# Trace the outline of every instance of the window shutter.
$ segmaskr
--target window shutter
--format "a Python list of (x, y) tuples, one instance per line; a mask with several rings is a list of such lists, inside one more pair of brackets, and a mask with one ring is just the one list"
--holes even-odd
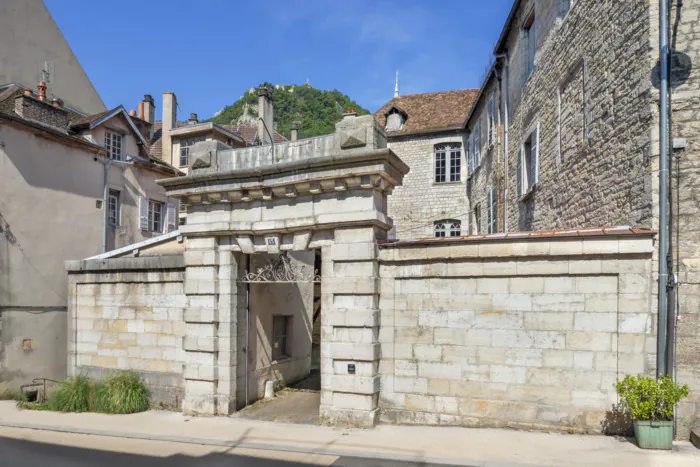
[(534, 182), (536, 185), (538, 181), (539, 165), (539, 122), (533, 132), (532, 142), (534, 142), (532, 150), (535, 158), (534, 165)]
[(177, 229), (178, 220), (177, 209), (175, 204), (171, 203), (167, 203), (167, 232), (171, 232)]
[(148, 230), (148, 197), (139, 196), (139, 228), (143, 230)]
[(518, 152), (517, 157), (516, 166), (517, 188), (517, 193), (518, 197), (523, 196), (523, 163), (522, 158), (523, 154), (523, 150), (522, 145)]

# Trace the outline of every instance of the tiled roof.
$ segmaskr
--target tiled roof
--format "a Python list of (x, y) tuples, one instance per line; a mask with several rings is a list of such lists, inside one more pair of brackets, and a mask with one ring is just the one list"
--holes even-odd
[(406, 119), (401, 130), (387, 132), (389, 136), (396, 135), (432, 132), (449, 129), (462, 128), (469, 113), (478, 96), (479, 89), (468, 89), (439, 92), (407, 95), (394, 97), (374, 113), (374, 118), (382, 127), (386, 127), (386, 112), (393, 106), (397, 107), (407, 115)]
[(491, 241), (514, 241), (526, 239), (552, 239), (561, 238), (584, 237), (617, 236), (646, 236), (653, 235), (655, 232), (645, 227), (623, 226), (611, 227), (581, 228), (538, 231), (483, 234), (465, 236), (413, 239), (386, 240), (378, 242), (384, 247), (390, 247), (406, 245), (427, 244), (461, 243)]
[(70, 121), (70, 127), (75, 130), (80, 129), (83, 127), (88, 127), (91, 122), (100, 118), (115, 109), (109, 109), (99, 113), (92, 115), (82, 117), (78, 116)]
[[(240, 135), (248, 145), (252, 145), (257, 134), (257, 125), (220, 125), (228, 130)], [(154, 135), (150, 142), (150, 156), (162, 157), (162, 122), (154, 122)], [(274, 129), (274, 135), (276, 143), (287, 141), (285, 137)], [(188, 126), (190, 125), (188, 123), (180, 122), (176, 122), (176, 128), (180, 128)]]

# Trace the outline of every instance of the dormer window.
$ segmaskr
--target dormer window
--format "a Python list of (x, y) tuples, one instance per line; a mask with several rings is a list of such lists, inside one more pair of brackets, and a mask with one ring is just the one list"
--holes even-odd
[(406, 113), (395, 105), (392, 105), (385, 114), (386, 118), (386, 131), (398, 131), (402, 129), (406, 119)]
[(113, 160), (122, 161), (122, 135), (115, 133), (105, 131), (105, 147), (108, 152), (108, 158)]

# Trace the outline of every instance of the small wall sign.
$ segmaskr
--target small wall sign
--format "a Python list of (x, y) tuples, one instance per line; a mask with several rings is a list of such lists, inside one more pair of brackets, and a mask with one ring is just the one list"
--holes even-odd
[(348, 374), (355, 374), (356, 372), (356, 368), (355, 364), (348, 364)]

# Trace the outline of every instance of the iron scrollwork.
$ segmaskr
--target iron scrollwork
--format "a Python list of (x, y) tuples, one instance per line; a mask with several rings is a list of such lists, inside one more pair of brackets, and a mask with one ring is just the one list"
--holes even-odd
[(317, 270), (308, 270), (307, 266), (303, 264), (293, 264), (286, 253), (282, 253), (274, 260), (263, 267), (258, 268), (257, 271), (250, 272), (246, 272), (241, 282), (256, 283), (297, 283), (301, 282), (314, 283), (321, 282), (321, 278)]

